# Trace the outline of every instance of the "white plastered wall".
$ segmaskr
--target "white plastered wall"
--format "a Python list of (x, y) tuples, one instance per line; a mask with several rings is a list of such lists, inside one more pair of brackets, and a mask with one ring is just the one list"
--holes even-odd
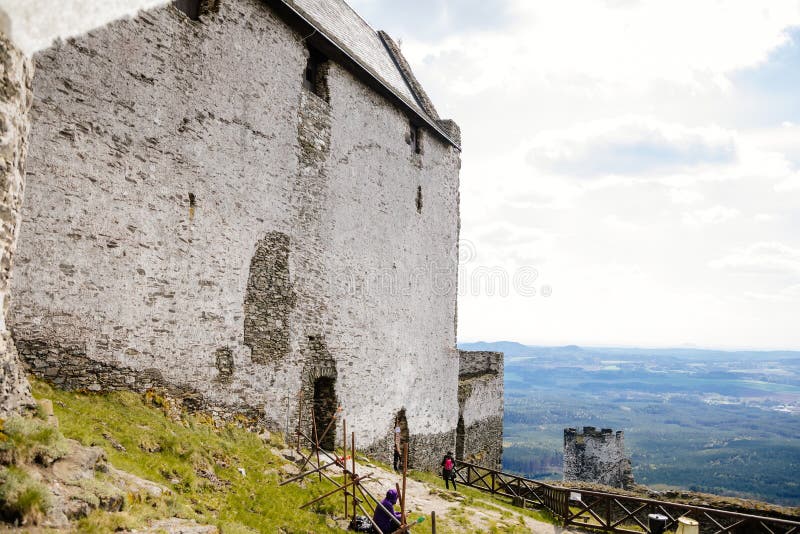
[(4, 32), (27, 56), (48, 47), (55, 41), (83, 34), (118, 19), (134, 15), (140, 11), (167, 4), (170, 0), (0, 0), (0, 31)]

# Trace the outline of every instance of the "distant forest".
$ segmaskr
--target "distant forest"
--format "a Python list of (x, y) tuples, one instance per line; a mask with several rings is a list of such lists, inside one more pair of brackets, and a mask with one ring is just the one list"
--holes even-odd
[(596, 426), (625, 431), (626, 448), (631, 458), (636, 482), (658, 489), (674, 487), (719, 494), (747, 497), (790, 506), (800, 505), (800, 354), (796, 352), (731, 352), (690, 349), (600, 349), (575, 347), (530, 347), (508, 342), (459, 345), (468, 350), (501, 350), (506, 353), (505, 370), (504, 469), (538, 479), (561, 479), (564, 427)]

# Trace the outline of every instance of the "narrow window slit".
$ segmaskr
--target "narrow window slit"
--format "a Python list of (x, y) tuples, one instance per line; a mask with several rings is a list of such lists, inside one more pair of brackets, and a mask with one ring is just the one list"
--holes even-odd
[(409, 123), (409, 127), (410, 129), (408, 139), (408, 143), (413, 149), (415, 154), (422, 154), (422, 135), (421, 128), (410, 122)]
[(309, 53), (303, 83), (304, 87), (326, 101), (329, 101), (328, 82), (327, 78), (329, 63), (327, 58), (322, 53), (315, 49), (309, 47)]

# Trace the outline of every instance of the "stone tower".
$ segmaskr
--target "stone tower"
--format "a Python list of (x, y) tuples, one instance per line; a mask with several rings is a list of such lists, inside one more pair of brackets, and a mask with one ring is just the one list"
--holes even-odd
[(634, 485), (634, 480), (630, 460), (625, 454), (623, 430), (615, 432), (611, 429), (603, 429), (599, 431), (594, 427), (586, 426), (580, 434), (575, 428), (568, 428), (564, 430), (564, 463), (563, 472), (565, 481), (579, 481), (596, 483), (618, 488), (628, 489)]

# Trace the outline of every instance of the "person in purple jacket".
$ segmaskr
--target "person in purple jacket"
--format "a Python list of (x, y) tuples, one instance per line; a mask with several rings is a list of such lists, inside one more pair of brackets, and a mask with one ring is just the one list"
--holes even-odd
[(400, 525), (401, 513), (394, 511), (394, 506), (398, 499), (398, 495), (396, 489), (391, 489), (387, 491), (385, 499), (380, 504), (384, 507), (377, 506), (374, 513), (373, 520), (380, 529), (380, 534), (389, 534), (397, 530)]

